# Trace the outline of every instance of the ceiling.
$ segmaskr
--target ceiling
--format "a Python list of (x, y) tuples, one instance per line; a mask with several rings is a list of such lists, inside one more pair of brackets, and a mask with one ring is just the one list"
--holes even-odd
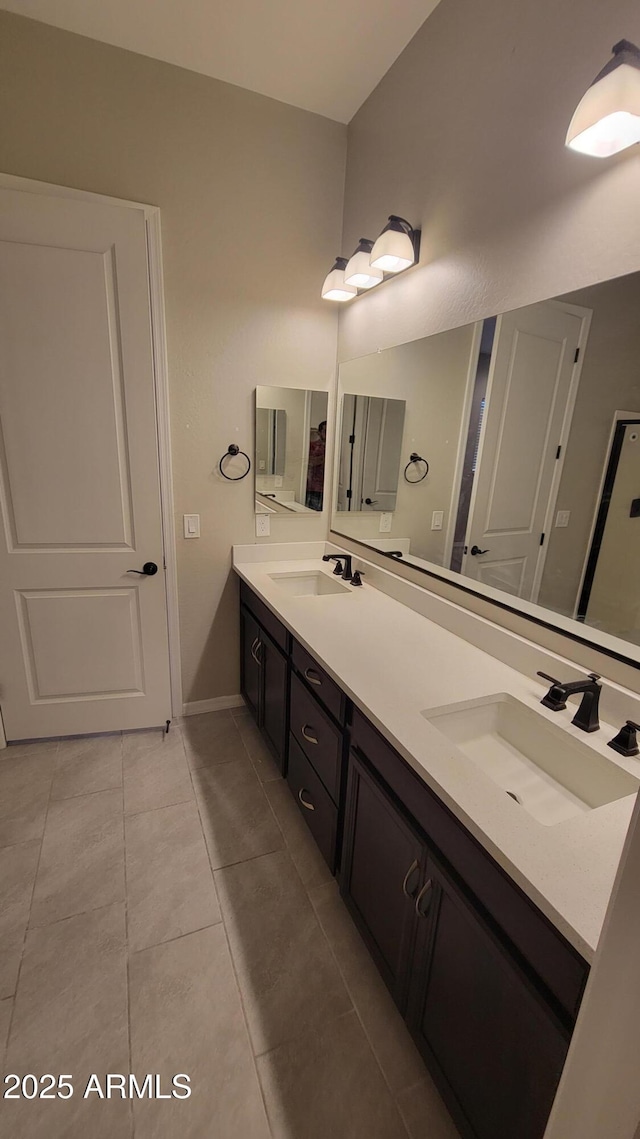
[(0, 0), (0, 8), (208, 75), (345, 123), (349, 121), (436, 5), (436, 0), (203, 0)]

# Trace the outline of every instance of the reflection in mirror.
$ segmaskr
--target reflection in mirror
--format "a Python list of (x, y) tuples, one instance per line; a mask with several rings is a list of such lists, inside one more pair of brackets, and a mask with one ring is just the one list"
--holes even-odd
[[(400, 479), (390, 532), (380, 535), (379, 518), (362, 509), (334, 515), (333, 529), (430, 571), (440, 566), (499, 593), (505, 602), (548, 620), (538, 607), (577, 620), (577, 634), (587, 626), (640, 646), (640, 581), (637, 574), (640, 534), (640, 274), (633, 274), (343, 364), (340, 369), (340, 393), (348, 415), (355, 399), (362, 395), (406, 401)], [(401, 475), (412, 450), (425, 457), (430, 465), (428, 477), (412, 486)]]
[(255, 442), (255, 513), (304, 514), (321, 511), (323, 506), (328, 395), (324, 392), (292, 388), (260, 386), (256, 389)]
[(345, 394), (342, 402), (336, 507), (338, 511), (386, 512), (395, 510), (405, 412), (405, 401), (362, 395)]

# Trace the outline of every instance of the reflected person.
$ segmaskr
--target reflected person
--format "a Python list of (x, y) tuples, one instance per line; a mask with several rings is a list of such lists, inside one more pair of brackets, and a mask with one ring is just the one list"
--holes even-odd
[(310, 435), (309, 454), (305, 505), (310, 509), (321, 512), (323, 505), (323, 492), (326, 442), (326, 420), (320, 423), (317, 429), (312, 429)]

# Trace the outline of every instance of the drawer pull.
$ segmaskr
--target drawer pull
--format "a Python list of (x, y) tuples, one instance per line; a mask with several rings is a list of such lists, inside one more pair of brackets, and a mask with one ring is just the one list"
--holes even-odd
[(254, 641), (251, 647), (251, 654), (255, 662), (259, 665), (261, 665), (261, 660), (258, 654), (258, 650), (262, 647), (262, 643), (260, 641), (258, 636)]
[(402, 890), (404, 894), (408, 899), (413, 900), (414, 896), (408, 889), (408, 883), (415, 871), (419, 869), (419, 863), (417, 859), (413, 861), (406, 874), (402, 886)]
[(317, 745), (319, 741), (317, 737), (309, 734), (310, 729), (310, 725), (304, 724), (301, 729), (301, 733), (305, 740), (310, 743)]
[(424, 896), (431, 893), (433, 884), (431, 879), (428, 879), (420, 891), (415, 902), (415, 911), (418, 917), (422, 918), (426, 918), (429, 909), (428, 905), (425, 911), (420, 908), (420, 904)]
[(304, 808), (311, 811), (315, 811), (315, 806), (311, 803), (306, 801), (303, 797), (303, 794), (308, 794), (305, 788), (300, 788), (298, 793), (298, 797), (299, 801)]
[(312, 684), (316, 686), (322, 686), (322, 679), (316, 670), (310, 667), (305, 669), (304, 674), (305, 678)]

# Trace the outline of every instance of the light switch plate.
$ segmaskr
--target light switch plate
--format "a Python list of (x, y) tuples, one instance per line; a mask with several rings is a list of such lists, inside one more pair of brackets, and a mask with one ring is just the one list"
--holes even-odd
[(432, 512), (431, 531), (437, 531), (442, 530), (443, 524), (443, 510), (437, 510)]
[(570, 511), (566, 510), (558, 510), (556, 517), (556, 523), (555, 521), (556, 528), (563, 528), (569, 526), (570, 515)]
[(379, 531), (381, 533), (387, 533), (391, 532), (393, 515), (391, 512), (383, 512), (380, 514)]
[(200, 538), (200, 516), (197, 514), (184, 514), (183, 518), (184, 538), (189, 539)]
[(282, 488), (283, 484), (283, 477), (281, 476), (275, 476), (275, 489)]
[(270, 536), (270, 518), (268, 514), (259, 514), (255, 516), (255, 532), (257, 537), (263, 537)]

